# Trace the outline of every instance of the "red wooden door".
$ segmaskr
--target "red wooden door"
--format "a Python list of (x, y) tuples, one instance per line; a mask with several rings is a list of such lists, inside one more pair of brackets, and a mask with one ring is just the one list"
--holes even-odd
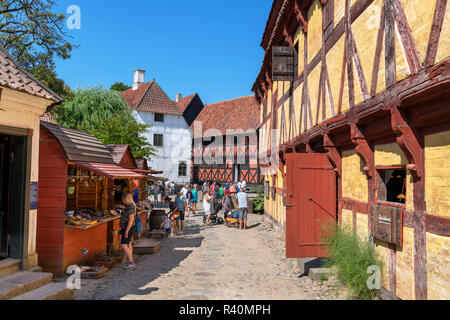
[(286, 235), (286, 249), (288, 258), (306, 258), (327, 257), (326, 249), (321, 243), (323, 226), (328, 223), (337, 221), (337, 179), (334, 169), (325, 154), (287, 154), (287, 161)]

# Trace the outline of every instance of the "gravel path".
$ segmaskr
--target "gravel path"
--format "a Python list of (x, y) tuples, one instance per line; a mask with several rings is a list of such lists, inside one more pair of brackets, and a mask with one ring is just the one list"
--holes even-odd
[(291, 262), (284, 258), (284, 249), (282, 233), (265, 220), (263, 216), (249, 215), (249, 230), (241, 230), (230, 228), (223, 225), (208, 227), (203, 224), (201, 214), (187, 219), (184, 235), (162, 240), (160, 249), (155, 255), (144, 255), (138, 258), (136, 268), (131, 270), (122, 270), (117, 266), (108, 272), (104, 278), (95, 280), (82, 280), (82, 289), (76, 292), (76, 300), (158, 300), (162, 299), (177, 300), (197, 299), (202, 300), (251, 300), (255, 299), (268, 300), (315, 300), (320, 298), (311, 282), (298, 278), (299, 273)]

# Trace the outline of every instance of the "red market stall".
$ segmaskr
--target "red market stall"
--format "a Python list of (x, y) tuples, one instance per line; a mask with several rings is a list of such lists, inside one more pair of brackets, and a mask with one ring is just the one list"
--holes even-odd
[(115, 164), (107, 147), (95, 138), (85, 133), (46, 122), (41, 122), (39, 161), (38, 211), (37, 228), (37, 250), (39, 257), (39, 265), (46, 271), (59, 275), (63, 275), (69, 266), (91, 263), (95, 260), (96, 255), (105, 253), (107, 249), (108, 235), (108, 222), (119, 220), (119, 215), (113, 211), (114, 187), (110, 181), (114, 179), (122, 179), (130, 182), (143, 176)]

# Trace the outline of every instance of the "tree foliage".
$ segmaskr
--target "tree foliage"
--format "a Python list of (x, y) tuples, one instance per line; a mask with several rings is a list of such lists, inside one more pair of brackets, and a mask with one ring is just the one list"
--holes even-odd
[(115, 82), (110, 88), (110, 89), (115, 91), (122, 92), (131, 88), (132, 87), (121, 82)]
[(65, 15), (60, 13), (55, 13), (54, 8), (57, 2), (53, 0), (0, 0), (0, 42), (21, 65), (28, 71), (54, 91), (64, 97), (71, 94), (70, 88), (66, 86), (63, 80), (57, 78), (55, 71), (55, 58), (69, 59), (74, 45), (68, 41), (71, 37), (65, 33), (64, 28)]
[(124, 144), (129, 145), (136, 159), (144, 158), (148, 158), (152, 155), (154, 155), (154, 150), (148, 143), (143, 133), (148, 129), (149, 125), (140, 124), (135, 121), (131, 121), (124, 115), (118, 115), (107, 121), (103, 121), (98, 128), (91, 132), (97, 138), (104, 144)]
[(58, 124), (91, 134), (100, 140), (103, 144), (129, 144), (135, 157), (138, 158), (149, 158), (153, 153), (153, 149), (143, 135), (150, 126), (138, 124), (132, 115), (128, 106), (118, 91), (109, 90), (99, 87), (94, 87), (85, 89), (79, 89), (74, 93), (73, 98), (58, 106), (53, 110), (52, 114)]

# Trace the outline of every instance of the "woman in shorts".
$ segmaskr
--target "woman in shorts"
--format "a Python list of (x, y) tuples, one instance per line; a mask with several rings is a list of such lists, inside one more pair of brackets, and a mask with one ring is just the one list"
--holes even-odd
[(193, 213), (194, 215), (195, 216), (197, 208), (198, 198), (198, 186), (196, 185), (194, 185), (192, 191), (192, 198), (191, 200)]
[(133, 249), (131, 244), (133, 236), (135, 232), (136, 226), (135, 228), (136, 207), (131, 193), (127, 192), (122, 194), (122, 202), (127, 208), (122, 212), (120, 222), (121, 231), (120, 231), (119, 235), (121, 235), (121, 245), (122, 249), (125, 253), (123, 257), (121, 268), (127, 269), (132, 268), (136, 266), (133, 259)]

